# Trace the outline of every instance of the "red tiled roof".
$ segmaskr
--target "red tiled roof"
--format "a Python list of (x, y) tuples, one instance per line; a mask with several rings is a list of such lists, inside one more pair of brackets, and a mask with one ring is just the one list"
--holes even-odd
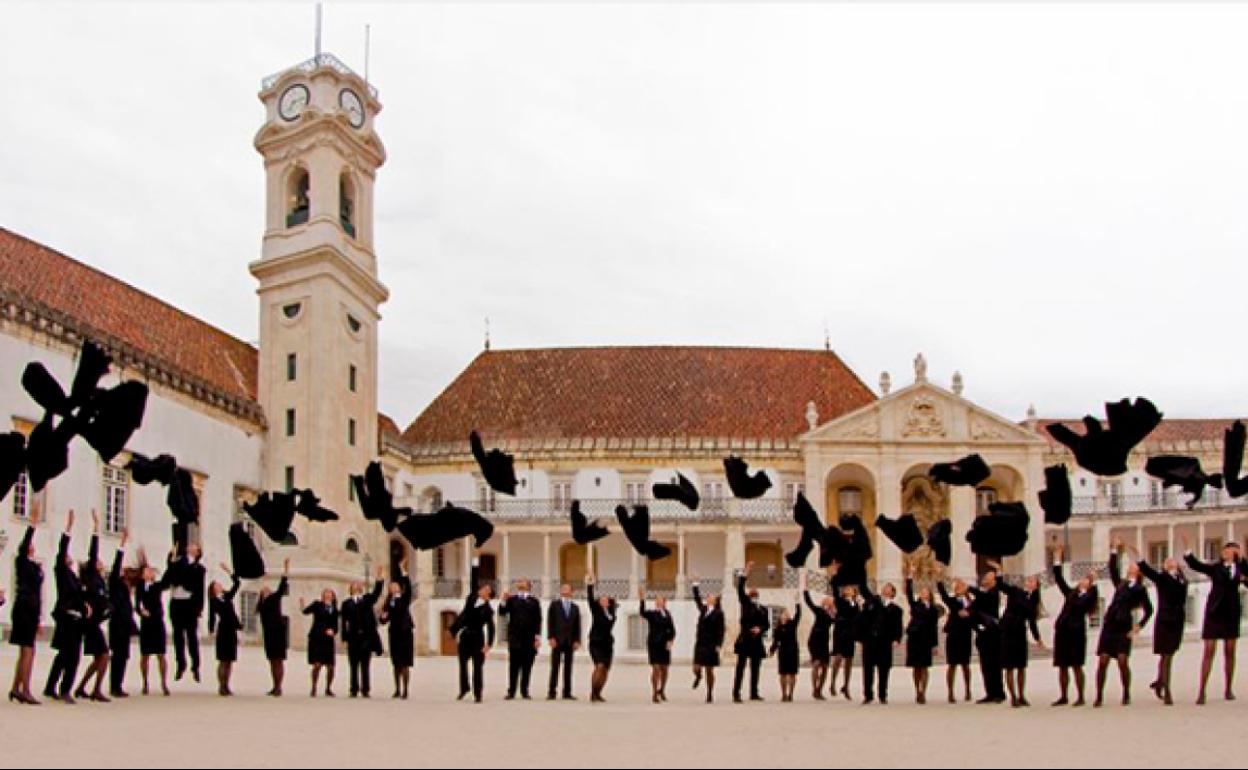
[(657, 347), (560, 348), (482, 352), (404, 432), (404, 439), (413, 446), (466, 442), (470, 430), (479, 429), (488, 441), (576, 438), (671, 438), (792, 439), (809, 429), (804, 415), (808, 402), (814, 401), (822, 423), (873, 402), (876, 397), (833, 351), (739, 348)]
[(163, 366), (199, 381), (229, 397), (254, 403), (257, 396), (258, 356), (256, 348), (152, 296), (50, 248), (0, 227), (0, 292), (18, 302), (28, 303), (81, 324), (85, 333), (106, 345), (116, 340), (150, 357)]
[[(1235, 420), (1248, 418), (1227, 417), (1223, 418), (1190, 419), (1186, 418), (1164, 419), (1161, 423), (1147, 438), (1143, 445), (1200, 441), (1222, 442), (1224, 436), (1224, 432)], [(1036, 429), (1039, 434), (1055, 446), (1061, 446), (1049, 436), (1046, 426), (1058, 423), (1066, 424), (1081, 435), (1084, 431), (1081, 419), (1052, 419), (1046, 418), (1038, 420)]]
[(383, 413), (378, 413), (378, 430), (379, 436), (383, 436), (402, 437), (402, 432), (391, 417)]

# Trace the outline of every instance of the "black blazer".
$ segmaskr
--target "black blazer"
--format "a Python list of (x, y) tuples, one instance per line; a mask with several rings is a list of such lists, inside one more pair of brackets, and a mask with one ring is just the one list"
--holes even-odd
[(1213, 622), (1235, 628), (1239, 627), (1242, 609), (1239, 587), (1248, 581), (1248, 569), (1243, 561), (1237, 562), (1228, 568), (1222, 563), (1204, 563), (1190, 553), (1185, 556), (1185, 561), (1191, 569), (1209, 577), (1211, 583), (1205, 610), (1205, 620), (1207, 624)]
[(587, 587), (587, 597), (592, 619), (589, 637), (590, 645), (613, 645), (614, 641), (613, 631), (618, 615), (618, 606), (615, 600), (611, 598), (609, 610), (604, 610), (600, 605), (595, 594), (595, 587), (590, 583)]
[(124, 551), (118, 548), (108, 579), (109, 602), (111, 607), (110, 626), (110, 636), (116, 635), (137, 634), (138, 628), (135, 619), (135, 608), (130, 589), (124, 578)]
[(267, 596), (257, 601), (256, 608), (256, 614), (260, 621), (265, 638), (286, 644), (287, 620), (282, 611), (282, 599), (289, 594), (289, 581), (284, 575), (275, 590)]
[(726, 620), (721, 607), (717, 606), (708, 612), (707, 608), (702, 599), (699, 586), (695, 585), (692, 588), (693, 597), (698, 611), (698, 621), (695, 636), (695, 647), (718, 650), (723, 645), (726, 634)]
[[(767, 609), (750, 598), (746, 590), (747, 576), (743, 574), (737, 578), (737, 591), (740, 608), (739, 634), (735, 646), (735, 653), (746, 654), (757, 657), (764, 657), (766, 650), (765, 643), (766, 635), (770, 628), (770, 614)], [(753, 634), (751, 629), (758, 629), (759, 633)]]
[(1123, 580), (1119, 568), (1117, 554), (1112, 554), (1109, 561), (1109, 568), (1111, 581), (1115, 588), (1115, 592), (1103, 620), (1102, 626), (1104, 630), (1113, 633), (1128, 633), (1133, 627), (1133, 611), (1137, 608), (1143, 608), (1144, 614), (1139, 624), (1142, 629), (1152, 617), (1154, 609), (1148, 592), (1141, 580), (1134, 583)]
[[(948, 611), (947, 617), (944, 627), (944, 633), (953, 635), (970, 633), (976, 625), (975, 614), (974, 597), (968, 594), (966, 605), (958, 597), (949, 593), (943, 583), (937, 583), (938, 592)], [(960, 613), (964, 610), (970, 614), (964, 618)]]
[(1077, 587), (1073, 587), (1066, 581), (1061, 564), (1053, 564), (1052, 571), (1055, 582), (1065, 600), (1062, 608), (1055, 622), (1055, 633), (1068, 632), (1086, 632), (1087, 619), (1094, 613), (1099, 603), (1099, 591), (1095, 585), (1081, 595)]
[(639, 614), (648, 623), (647, 647), (653, 649), (664, 648), (676, 638), (676, 628), (670, 612), (665, 610), (647, 610), (644, 598), (640, 600)]
[(1023, 588), (1002, 582), (1001, 587), (1006, 597), (1006, 605), (1001, 619), (1001, 623), (1011, 628), (1025, 627), (1038, 643), (1041, 639), (1038, 623), (1041, 596), (1038, 590), (1029, 593)]
[(493, 609), (488, 602), (483, 602), (478, 606), (478, 588), (479, 580), (478, 569), (473, 567), (469, 588), (463, 609), (452, 625), (450, 631), (453, 636), (457, 635), (460, 647), (474, 651), (494, 646), (496, 630)]
[(582, 630), (580, 609), (575, 601), (569, 600), (567, 614), (563, 611), (562, 597), (551, 602), (548, 607), (546, 626), (546, 635), (548, 639), (553, 639), (558, 647), (569, 647), (574, 644), (580, 644), (582, 637)]
[(135, 605), (138, 610), (146, 612), (146, 621), (163, 623), (165, 615), (163, 600), (163, 594), (169, 587), (168, 575), (164, 575), (160, 580), (153, 582), (150, 586), (142, 582), (135, 586)]
[(939, 642), (939, 636), (941, 609), (936, 603), (925, 604), (917, 599), (913, 591), (913, 583), (912, 579), (906, 579), (906, 594), (910, 610), (910, 617), (906, 629), (906, 633), (908, 637), (923, 645), (931, 647), (937, 647)]
[(98, 566), (99, 556), (99, 536), (93, 535), (91, 539), (88, 559), (80, 571), (80, 577), (85, 595), (85, 600), (91, 611), (90, 622), (101, 626), (110, 617), (111, 613), (110, 593), (107, 578), (99, 572)]
[(388, 595), (383, 605), (381, 615), (381, 622), (389, 625), (392, 633), (409, 633), (413, 631), (415, 626), (411, 612), (412, 588), (410, 577), (403, 575), (398, 575), (395, 580), (402, 587), (398, 597)]
[[(329, 638), (331, 646), (336, 640), (343, 622), (342, 615), (337, 604), (326, 605), (322, 601), (318, 600), (304, 607), (303, 614), (312, 616), (312, 623), (308, 632), (308, 639), (320, 641)], [(334, 638), (327, 637), (327, 631), (334, 631)]]
[(176, 601), (186, 602), (196, 615), (202, 615), (206, 604), (205, 598), (206, 568), (198, 561), (192, 561), (186, 556), (181, 556), (175, 559), (169, 559), (166, 572), (166, 578), (170, 586), (178, 587), (190, 593), (190, 598)]
[(541, 642), (542, 624), (542, 616), (540, 603), (532, 594), (525, 597), (511, 595), (506, 602), (501, 603), (498, 611), (500, 615), (508, 618), (508, 644), (513, 650), (532, 649), (536, 643)]
[(67, 562), (70, 542), (70, 536), (62, 533), (54, 571), (54, 575), (57, 594), (53, 612), (53, 617), (56, 622), (79, 622), (85, 619), (87, 614), (87, 600), (86, 593), (75, 569)]
[(1156, 570), (1144, 560), (1139, 560), (1138, 565), (1143, 575), (1155, 585), (1158, 596), (1158, 604), (1156, 616), (1158, 626), (1176, 624), (1181, 626), (1186, 624), (1186, 603), (1188, 595), (1188, 580), (1180, 569), (1178, 576)]
[(382, 651), (375, 606), (384, 589), (384, 581), (377, 580), (371, 592), (357, 597), (350, 597), (343, 602), (341, 607), (342, 625), (342, 636), (347, 645), (358, 650), (370, 650), (377, 653)]
[(35, 533), (34, 526), (28, 526), (15, 557), (15, 586), (13, 598), (14, 606), (12, 611), (26, 613), (38, 620), (42, 609), (42, 588), (44, 580), (43, 568), (27, 556)]
[(241, 584), (238, 576), (231, 576), (232, 583), (230, 588), (220, 596), (209, 601), (209, 612), (208, 629), (209, 633), (217, 632), (227, 634), (241, 630), (242, 626), (234, 604), (235, 599)]
[(999, 581), (994, 588), (985, 591), (976, 587), (969, 587), (969, 593), (973, 599), (972, 606), (972, 621), (977, 628), (986, 629), (996, 628), (1000, 619), (1001, 597), (1001, 585)]
[(864, 599), (864, 603), (859, 620), (860, 640), (865, 647), (882, 652), (890, 649), (893, 644), (902, 642), (903, 637), (903, 624), (904, 614), (901, 608), (896, 602), (886, 605), (882, 598), (872, 593), (865, 582), (860, 588)]

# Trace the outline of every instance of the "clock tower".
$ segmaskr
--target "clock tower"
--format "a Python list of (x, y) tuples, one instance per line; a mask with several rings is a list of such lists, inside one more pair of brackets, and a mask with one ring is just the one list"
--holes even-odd
[(360, 578), (367, 563), (385, 564), (386, 542), (380, 528), (363, 520), (348, 480), (376, 457), (378, 442), (377, 373), (379, 308), (389, 294), (378, 278), (373, 225), (373, 190), (377, 170), (385, 162), (385, 150), (373, 126), (381, 107), (375, 89), (333, 55), (324, 53), (263, 80), (259, 97), (265, 108), (265, 120), (253, 143), (265, 162), (266, 214), (261, 257), (248, 268), (259, 283), (259, 398), (268, 422), (262, 479), (266, 490), (313, 489), (326, 507), (340, 514), (339, 522), (312, 524), (298, 516), (286, 547), (270, 549), (270, 563), (285, 550), (298, 568), (294, 577), (322, 586)]

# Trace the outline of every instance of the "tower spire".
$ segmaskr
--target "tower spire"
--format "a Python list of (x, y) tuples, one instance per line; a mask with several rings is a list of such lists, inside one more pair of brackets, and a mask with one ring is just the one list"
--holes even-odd
[(488, 316), (485, 319), (484, 350), (488, 352), (491, 348), (490, 329), (490, 320)]
[(316, 2), (315, 25), (315, 56), (318, 60), (322, 52), (322, 23), (323, 11), (321, 2)]

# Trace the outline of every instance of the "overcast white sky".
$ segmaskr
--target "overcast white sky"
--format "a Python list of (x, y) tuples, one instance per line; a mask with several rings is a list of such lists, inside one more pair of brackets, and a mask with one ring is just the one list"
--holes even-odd
[[(1109, 398), (1147, 394), (1172, 416), (1243, 414), (1248, 358), (1240, 349), (1248, 260), (1248, 6), (1228, 3), (686, 3), (336, 4), (325, 6), (324, 48), (363, 70), (363, 24), (372, 24), (371, 75), (385, 106), (377, 125), (390, 155), (377, 186), (377, 242), (382, 278), (392, 291), (381, 328), (382, 408), (405, 425), (479, 352), (486, 315), (497, 347), (659, 343), (820, 347), (826, 320), (834, 347), (872, 387), (884, 369), (906, 384), (915, 352), (925, 351), (938, 383), (961, 369), (969, 397), (1016, 420), (1031, 402), (1044, 414), (1079, 415)], [(245, 266), (258, 255), (262, 226), (263, 167), (250, 142), (264, 115), (256, 96), (261, 78), (312, 54), (313, 4), (118, 4), (0, 3), (0, 223), (111, 273), (248, 340), (257, 338), (254, 284)]]

